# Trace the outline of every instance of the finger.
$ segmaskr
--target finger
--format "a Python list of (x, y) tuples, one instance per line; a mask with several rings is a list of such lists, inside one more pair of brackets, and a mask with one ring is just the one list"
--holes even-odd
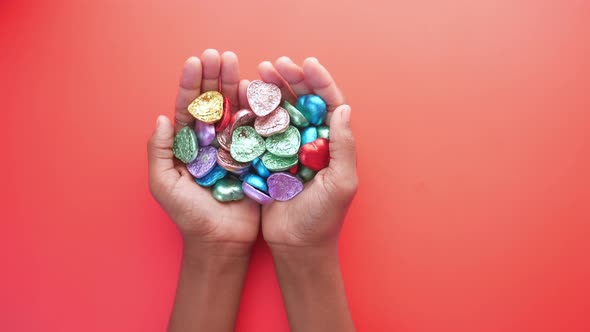
[(202, 54), (201, 58), (203, 65), (203, 77), (201, 85), (202, 85), (202, 92), (211, 91), (219, 91), (219, 80), (221, 65), (221, 58), (218, 51), (214, 49), (207, 49)]
[(350, 125), (350, 120), (351, 108), (347, 105), (341, 105), (335, 110), (331, 120), (330, 131), (330, 138), (329, 142), (330, 158), (329, 169), (340, 179), (348, 181), (351, 179), (356, 179), (356, 159), (355, 142)]
[(280, 88), (282, 95), (282, 99), (286, 100), (291, 103), (294, 104), (296, 100), (295, 96), (281, 76), (274, 67), (272, 63), (268, 61), (263, 61), (265, 62), (260, 63), (258, 68), (259, 74), (261, 78), (264, 82), (276, 84)]
[(195, 120), (193, 116), (188, 112), (187, 108), (190, 103), (199, 96), (201, 87), (202, 65), (200, 59), (196, 57), (190, 57), (184, 64), (179, 83), (179, 89), (177, 95), (175, 107), (175, 116), (176, 132), (185, 126), (192, 126)]
[(239, 109), (250, 108), (247, 99), (247, 88), (250, 82), (250, 81), (245, 79), (240, 81), (238, 90)]
[(328, 107), (328, 112), (332, 112), (340, 105), (344, 104), (344, 97), (336, 85), (333, 79), (325, 67), (322, 66), (316, 58), (308, 58), (304, 61), (303, 70), (306, 82), (313, 92), (315, 94), (319, 95), (326, 103)]
[(221, 56), (221, 92), (224, 96), (228, 98), (234, 110), (238, 108), (238, 101), (239, 77), (240, 79), (238, 58), (235, 53), (231, 52), (224, 52)]
[(151, 137), (148, 142), (148, 165), (151, 184), (170, 180), (173, 176), (180, 177), (179, 173), (175, 171), (175, 168), (172, 149), (174, 140), (174, 129), (169, 119), (165, 116), (162, 115), (157, 118), (156, 127)]
[(326, 116), (325, 124), (328, 126), (330, 126), (331, 122), (331, 118), (332, 118), (334, 112), (328, 112)]
[(275, 64), (275, 68), (285, 81), (289, 84), (290, 88), (296, 96), (302, 96), (300, 95), (310, 94), (312, 91), (307, 85), (304, 74), (303, 69), (292, 61), (289, 57), (283, 56), (276, 60)]

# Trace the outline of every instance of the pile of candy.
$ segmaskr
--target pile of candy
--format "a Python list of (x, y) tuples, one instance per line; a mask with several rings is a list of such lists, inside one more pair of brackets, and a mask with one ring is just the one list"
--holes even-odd
[(252, 81), (247, 88), (247, 98), (251, 109), (243, 109), (232, 114), (229, 99), (216, 91), (209, 91), (202, 94), (188, 106), (188, 112), (196, 118), (194, 130), (189, 127), (182, 128), (175, 137), (173, 149), (175, 157), (185, 163), (189, 172), (200, 186), (212, 187), (212, 194), (215, 199), (224, 202), (243, 199), (245, 195), (261, 204), (268, 204), (274, 200), (285, 201), (292, 199), (303, 190), (303, 183), (311, 180), (317, 172), (328, 165), (330, 159), (328, 146), (329, 128), (323, 125), (327, 114), (326, 104), (318, 95), (304, 95), (297, 98), (296, 107), (284, 100), (281, 106), (281, 91), (276, 85), (259, 81)]

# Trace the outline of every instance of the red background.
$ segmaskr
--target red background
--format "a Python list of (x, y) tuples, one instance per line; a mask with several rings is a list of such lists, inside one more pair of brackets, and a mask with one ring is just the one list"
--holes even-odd
[[(341, 261), (352, 313), (360, 331), (590, 331), (590, 140), (590, 3), (586, 1), (523, 1), (513, 0), (451, 1), (309, 1), (31, 1), (1, 0), (0, 5), (0, 93), (2, 160), (0, 311), (1, 331), (164, 331), (174, 295), (181, 245), (176, 229), (148, 193), (145, 144), (159, 113), (171, 115), (180, 70), (184, 59), (209, 47), (238, 52), (244, 77), (255, 78), (257, 63), (287, 54), (300, 63), (306, 56), (317, 56), (333, 74), (353, 108), (353, 125), (358, 141), (360, 189), (341, 235)], [(260, 240), (254, 250), (238, 322), (239, 331), (287, 331), (286, 318), (268, 249)]]

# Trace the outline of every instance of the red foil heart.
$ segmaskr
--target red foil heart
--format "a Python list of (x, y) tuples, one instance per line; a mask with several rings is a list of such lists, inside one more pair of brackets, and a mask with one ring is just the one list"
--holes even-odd
[(220, 132), (224, 130), (229, 124), (232, 117), (231, 112), (231, 105), (229, 99), (226, 97), (224, 97), (223, 110), (223, 114), (221, 119), (216, 123), (215, 128), (216, 132)]
[(301, 147), (299, 151), (299, 161), (305, 166), (314, 171), (318, 171), (328, 166), (330, 160), (329, 149), (329, 141), (323, 138), (319, 138), (314, 141), (306, 144)]
[(298, 164), (295, 165), (288, 170), (290, 174), (295, 175), (297, 173), (298, 169)]

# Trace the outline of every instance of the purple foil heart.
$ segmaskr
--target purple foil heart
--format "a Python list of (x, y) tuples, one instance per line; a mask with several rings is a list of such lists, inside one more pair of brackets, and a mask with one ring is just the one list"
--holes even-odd
[(192, 176), (196, 178), (200, 178), (204, 176), (210, 172), (214, 167), (216, 163), (217, 159), (217, 149), (212, 146), (205, 146), (200, 148), (196, 159), (188, 164), (187, 163), (187, 168), (189, 172)]
[(273, 199), (261, 191), (255, 188), (249, 184), (243, 181), (242, 186), (242, 187), (244, 194), (256, 202), (263, 205), (271, 203)]
[(287, 173), (275, 173), (267, 178), (268, 189), (270, 196), (274, 199), (278, 201), (287, 201), (291, 199), (300, 193), (303, 189), (303, 183), (294, 176)]
[(195, 130), (198, 140), (199, 146), (206, 146), (210, 145), (215, 137), (215, 126), (212, 124), (207, 124), (196, 119), (195, 124)]

